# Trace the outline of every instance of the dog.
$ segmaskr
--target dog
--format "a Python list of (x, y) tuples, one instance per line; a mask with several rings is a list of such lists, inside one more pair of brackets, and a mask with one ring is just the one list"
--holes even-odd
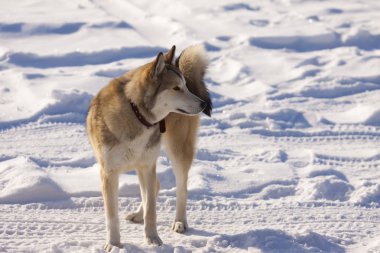
[(126, 215), (126, 219), (133, 222), (144, 222), (145, 241), (149, 244), (162, 245), (162, 241), (158, 235), (156, 225), (156, 200), (160, 186), (156, 173), (156, 161), (159, 155), (162, 141), (169, 158), (176, 178), (176, 215), (171, 229), (179, 233), (185, 232), (188, 227), (186, 215), (188, 173), (194, 157), (199, 120), (201, 111), (211, 117), (212, 103), (208, 91), (203, 80), (208, 64), (203, 46), (197, 45), (185, 49), (176, 60), (175, 55), (175, 45), (164, 55), (161, 51), (153, 61), (126, 73), (120, 77), (114, 79), (97, 94), (91, 102), (86, 119), (86, 127), (90, 142), (100, 167), (100, 171), (105, 212), (107, 236), (104, 249), (109, 252), (114, 247), (121, 247), (118, 210), (118, 198), (119, 174), (136, 169), (140, 184), (141, 203), (138, 210)]

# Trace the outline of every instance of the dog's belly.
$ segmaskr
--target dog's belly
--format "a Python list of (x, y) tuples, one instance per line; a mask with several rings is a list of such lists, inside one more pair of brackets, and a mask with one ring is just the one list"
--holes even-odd
[(155, 163), (160, 151), (160, 142), (157, 142), (154, 146), (149, 145), (150, 138), (150, 134), (144, 134), (131, 141), (129, 140), (123, 140), (118, 144), (112, 147), (106, 147), (104, 150), (104, 155), (105, 169), (109, 171), (113, 171), (126, 172), (134, 169), (138, 169), (153, 165)]

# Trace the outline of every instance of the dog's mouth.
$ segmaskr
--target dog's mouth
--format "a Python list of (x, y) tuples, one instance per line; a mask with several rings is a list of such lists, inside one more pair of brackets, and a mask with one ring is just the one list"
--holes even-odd
[(182, 109), (177, 108), (176, 110), (185, 114), (190, 114), (190, 113)]

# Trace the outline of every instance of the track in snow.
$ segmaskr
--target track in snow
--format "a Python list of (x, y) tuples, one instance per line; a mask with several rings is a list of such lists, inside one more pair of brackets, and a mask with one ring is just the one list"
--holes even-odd
[[(175, 249), (200, 250), (205, 250), (212, 245), (221, 252), (258, 248), (262, 250), (285, 250), (289, 247), (301, 250), (298, 252), (309, 252), (310, 247), (316, 247), (313, 252), (344, 252), (342, 246), (349, 246), (354, 243), (376, 236), (380, 231), (380, 215), (378, 210), (342, 204), (315, 204), (301, 205), (296, 203), (280, 204), (256, 204), (245, 201), (227, 201), (209, 203), (202, 201), (189, 203), (188, 214), (191, 229), (184, 235), (176, 234), (169, 229), (174, 216), (174, 209), (173, 200), (167, 200), (158, 204), (158, 231), (165, 244), (158, 251), (167, 252)], [(74, 199), (71, 204), (74, 208), (65, 208), (61, 209), (59, 204), (53, 202), (49, 204), (5, 205), (0, 205), (0, 249), (4, 252), (42, 252), (35, 249), (47, 251), (58, 251), (63, 245), (67, 252), (86, 249), (93, 252), (101, 251), (105, 236), (104, 215), (100, 198), (89, 198), (87, 199)], [(122, 218), (124, 211), (131, 211), (138, 206), (137, 199), (127, 199), (121, 198), (120, 203), (121, 228), (122, 242), (126, 243), (125, 248), (139, 251), (147, 250), (158, 250), (139, 243), (143, 241), (143, 225), (126, 222)], [(234, 245), (238, 240), (246, 241), (245, 245)], [(301, 234), (294, 235), (292, 231), (297, 231)], [(196, 238), (189, 239), (188, 234)], [(67, 202), (60, 205), (67, 207)]]

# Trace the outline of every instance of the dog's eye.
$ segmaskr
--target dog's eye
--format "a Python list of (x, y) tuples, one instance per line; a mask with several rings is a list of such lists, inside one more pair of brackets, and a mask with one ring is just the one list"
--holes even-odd
[(173, 88), (173, 90), (178, 91), (181, 89), (177, 86)]

